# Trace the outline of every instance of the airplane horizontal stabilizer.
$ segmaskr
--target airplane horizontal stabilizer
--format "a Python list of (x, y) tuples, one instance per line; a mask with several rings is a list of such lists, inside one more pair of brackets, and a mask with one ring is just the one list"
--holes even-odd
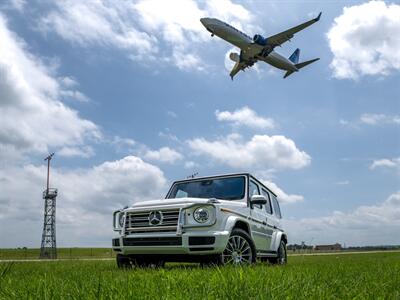
[[(298, 70), (314, 62), (319, 60), (321, 58), (317, 58), (307, 61), (296, 64), (295, 65)], [(286, 78), (291, 75), (294, 71), (290, 70), (288, 70), (285, 74), (283, 78)]]
[(289, 71), (286, 72), (283, 78), (285, 78), (291, 75), (294, 71), (289, 70)]
[(314, 59), (300, 63), (296, 64), (295, 65), (297, 69), (300, 69), (314, 62), (319, 60), (321, 58), (316, 58)]

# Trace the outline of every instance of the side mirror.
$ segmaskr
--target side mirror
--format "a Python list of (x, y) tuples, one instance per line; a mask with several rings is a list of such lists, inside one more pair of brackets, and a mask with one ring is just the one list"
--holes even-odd
[(250, 203), (251, 201), (251, 205), (263, 205), (267, 204), (267, 200), (265, 196), (261, 195), (253, 195), (251, 198)]

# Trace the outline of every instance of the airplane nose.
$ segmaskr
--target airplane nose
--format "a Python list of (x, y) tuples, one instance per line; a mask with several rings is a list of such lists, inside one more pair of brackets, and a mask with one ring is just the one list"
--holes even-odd
[(209, 18), (201, 18), (200, 21), (205, 27), (208, 19)]

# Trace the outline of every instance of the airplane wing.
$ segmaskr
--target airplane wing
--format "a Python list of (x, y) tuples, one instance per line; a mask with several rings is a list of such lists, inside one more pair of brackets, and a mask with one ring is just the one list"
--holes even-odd
[(246, 61), (241, 61), (243, 62), (236, 62), (230, 73), (230, 76), (233, 81), (233, 78), (238, 72), (247, 68), (253, 65), (253, 63), (250, 63)]
[[(232, 81), (235, 75), (241, 71), (244, 71), (245, 69), (250, 67), (254, 65), (254, 64), (258, 61), (252, 57), (256, 54), (250, 53), (250, 57), (249, 55), (249, 51), (254, 50), (253, 48), (249, 47), (247, 50), (247, 52), (242, 50), (241, 52), (240, 50), (240, 58), (236, 60), (235, 64), (232, 69), (230, 74), (228, 75), (231, 76)], [(250, 45), (253, 46), (253, 45), (254, 44)], [(260, 51), (258, 50), (257, 50), (255, 51)]]
[(315, 18), (311, 20), (299, 25), (282, 32), (272, 36), (268, 37), (267, 40), (268, 44), (273, 46), (273, 47), (282, 45), (282, 44), (291, 39), (294, 35), (296, 33), (308, 27), (316, 22), (318, 22), (321, 16), (322, 12), (320, 12), (318, 16)]

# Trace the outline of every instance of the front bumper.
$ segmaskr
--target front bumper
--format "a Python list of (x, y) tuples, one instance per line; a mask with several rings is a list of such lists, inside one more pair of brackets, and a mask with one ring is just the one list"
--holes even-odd
[(229, 231), (194, 231), (188, 231), (181, 234), (171, 233), (160, 233), (136, 234), (123, 236), (113, 239), (113, 250), (124, 255), (132, 255), (139, 254), (144, 255), (148, 254), (153, 255), (176, 254), (185, 255), (205, 255), (222, 253), (226, 246), (230, 234)]

